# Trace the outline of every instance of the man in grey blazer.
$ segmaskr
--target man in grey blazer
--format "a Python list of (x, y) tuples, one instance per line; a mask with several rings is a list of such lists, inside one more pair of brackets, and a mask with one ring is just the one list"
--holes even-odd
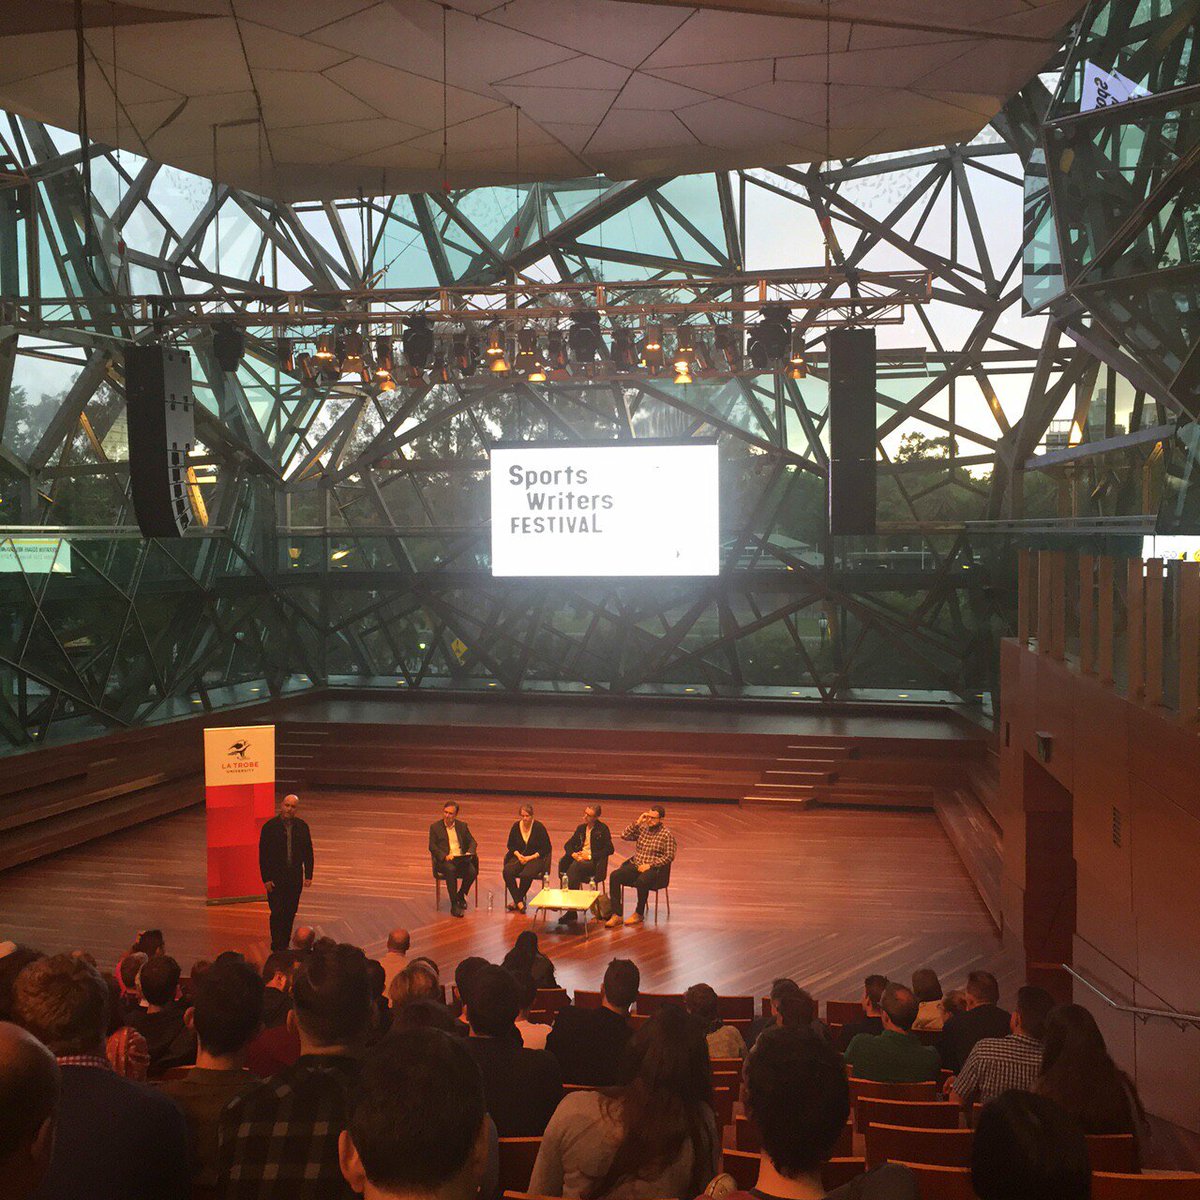
[(435, 876), (445, 880), (453, 916), (461, 918), (466, 912), (466, 896), (478, 873), (478, 861), (477, 844), (466, 823), (458, 819), (459, 804), (451, 799), (443, 805), (443, 817), (431, 825), (429, 835), (429, 847)]

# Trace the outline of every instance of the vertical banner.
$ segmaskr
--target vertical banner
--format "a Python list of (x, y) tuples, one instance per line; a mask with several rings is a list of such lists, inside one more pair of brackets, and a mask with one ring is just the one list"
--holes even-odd
[(212, 728), (204, 730), (205, 789), (207, 822), (207, 898), (209, 903), (262, 899), (264, 892), (258, 865), (258, 840), (261, 827), (275, 813), (275, 728), (272, 724), (242, 727)]

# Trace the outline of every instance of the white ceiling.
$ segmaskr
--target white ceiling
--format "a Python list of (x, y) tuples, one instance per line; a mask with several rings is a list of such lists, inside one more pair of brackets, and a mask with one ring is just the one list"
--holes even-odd
[[(805, 0), (717, 0), (687, 4), (667, 0), (429, 0), (155, 0), (146, 4), (85, 0), (89, 128), (92, 137), (266, 195), (290, 200), (384, 193), (604, 174), (615, 179), (822, 160), (826, 150), (826, 74), (831, 74), (829, 148), (836, 158), (970, 139), (1051, 55), (1082, 0)], [(7, 0), (0, 42), (0, 107), (67, 128), (76, 128), (77, 100), (74, 0)], [(448, 124), (443, 121), (443, 16), (446, 30)]]

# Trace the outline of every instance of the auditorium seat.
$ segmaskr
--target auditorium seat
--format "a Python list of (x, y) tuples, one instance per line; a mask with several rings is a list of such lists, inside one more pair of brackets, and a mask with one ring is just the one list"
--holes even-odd
[(865, 1014), (860, 1001), (825, 1001), (825, 1020), (827, 1024), (836, 1024), (840, 1026), (849, 1023), (861, 1020)]
[(647, 993), (640, 993), (635, 1004), (635, 1011), (640, 1015), (650, 1015), (667, 1005), (684, 1006), (684, 998), (682, 994), (676, 993), (665, 994)]
[(738, 1089), (734, 1087), (714, 1085), (713, 1089), (714, 1107), (719, 1131), (732, 1124), (734, 1119), (733, 1108), (735, 1102), (738, 1098)]
[(539, 988), (536, 993), (534, 1001), (531, 1007), (531, 1015), (548, 1015), (553, 1018), (558, 1012), (570, 1005), (571, 1001), (566, 989), (559, 987), (554, 988)]
[(1137, 1174), (1139, 1165), (1136, 1143), (1132, 1134), (1114, 1134), (1112, 1135), (1087, 1135), (1087, 1143), (1089, 1164), (1093, 1172), (1109, 1172), (1127, 1174)]
[(828, 1192), (850, 1183), (855, 1178), (865, 1173), (866, 1169), (865, 1158), (846, 1156), (830, 1158), (821, 1168), (822, 1185)]
[(739, 1190), (746, 1191), (751, 1189), (756, 1185), (760, 1166), (760, 1155), (756, 1152), (747, 1152), (725, 1149), (723, 1153), (723, 1170), (732, 1176)]
[(735, 1073), (740, 1074), (743, 1066), (743, 1060), (739, 1058), (710, 1058), (710, 1070), (714, 1075), (722, 1073)]
[[(431, 859), (431, 874), (433, 879), (435, 891), (435, 908), (440, 912), (440, 902), (443, 888), (447, 883), (433, 867)], [(468, 892), (474, 894), (474, 907), (478, 909), (479, 893), (479, 875), (472, 881)]]
[(730, 1023), (743, 1021), (751, 1022), (755, 1019), (754, 1000), (752, 996), (731, 996), (718, 996), (718, 1011), (723, 1020)]
[(601, 1007), (601, 993), (598, 991), (589, 991), (581, 989), (576, 989), (573, 994), (573, 1001), (575, 1006), (582, 1009), (597, 1009)]
[(906, 1162), (901, 1164), (909, 1168), (916, 1178), (917, 1189), (920, 1200), (976, 1200), (971, 1181), (970, 1168), (921, 1163)]
[(895, 1100), (863, 1096), (858, 1099), (855, 1106), (856, 1122), (861, 1133), (871, 1123), (885, 1124), (928, 1129), (958, 1129), (960, 1124), (960, 1111), (957, 1105), (938, 1100), (913, 1101), (909, 1100)]
[(1185, 1172), (1156, 1172), (1137, 1174), (1094, 1172), (1092, 1178), (1092, 1200), (1200, 1200), (1200, 1174)]
[(918, 1162), (946, 1166), (969, 1166), (974, 1131), (965, 1129), (920, 1128), (871, 1123), (865, 1130), (865, 1143), (868, 1166), (873, 1167), (889, 1161)]
[(852, 1108), (855, 1113), (855, 1132), (863, 1132), (864, 1127), (857, 1115), (857, 1102), (862, 1097), (895, 1100), (934, 1101), (938, 1100), (938, 1092), (936, 1083), (885, 1083), (861, 1079), (851, 1076), (848, 1080)]
[(541, 1137), (504, 1137), (498, 1139), (499, 1153), (499, 1184), (504, 1190), (523, 1191), (528, 1187), (534, 1166), (542, 1141)]

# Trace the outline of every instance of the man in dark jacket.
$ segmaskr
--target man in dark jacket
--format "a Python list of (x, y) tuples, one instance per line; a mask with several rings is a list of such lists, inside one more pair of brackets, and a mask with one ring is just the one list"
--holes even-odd
[(182, 1113), (172, 1100), (153, 1087), (123, 1078), (113, 1071), (104, 1053), (109, 989), (100, 975), (85, 959), (64, 954), (34, 962), (21, 973), (14, 987), (14, 1019), (56, 1055), (61, 1074), (61, 1095), (49, 1172), (35, 1196), (42, 1200), (188, 1200), (191, 1195), (187, 1127)]
[(640, 991), (640, 971), (631, 960), (613, 959), (606, 970), (602, 986), (600, 1008), (584, 1009), (573, 1005), (561, 1010), (547, 1038), (546, 1047), (558, 1060), (565, 1083), (602, 1087), (615, 1085), (621, 1057), (632, 1034), (628, 1013)]
[(960, 1071), (975, 1044), (982, 1039), (1005, 1037), (1011, 1030), (1011, 1014), (998, 1006), (999, 986), (994, 974), (984, 971), (974, 971), (969, 974), (966, 990), (966, 1010), (952, 1014), (943, 1028), (938, 1043), (942, 1066), (956, 1073)]
[(559, 863), (559, 875), (566, 877), (569, 889), (579, 889), (585, 882), (600, 881), (606, 878), (608, 861), (615, 851), (609, 827), (599, 819), (602, 811), (599, 802), (585, 806), (584, 819), (564, 845), (564, 854)]
[(477, 844), (466, 823), (458, 820), (459, 804), (448, 800), (443, 807), (443, 817), (431, 825), (429, 833), (429, 849), (435, 876), (445, 881), (453, 916), (462, 918), (466, 911), (466, 897), (478, 874), (478, 861)]
[(180, 968), (175, 958), (164, 954), (151, 959), (141, 967), (137, 981), (145, 1004), (131, 1013), (127, 1022), (145, 1038), (149, 1054), (149, 1078), (156, 1079), (174, 1067), (191, 1065), (195, 1061), (196, 1045), (194, 1036), (185, 1023), (185, 1008), (179, 1001)]
[(285, 796), (279, 815), (267, 821), (260, 832), (259, 848), (260, 874), (266, 889), (270, 911), (271, 951), (282, 951), (288, 948), (302, 889), (312, 883), (314, 864), (313, 844), (307, 823), (296, 816), (299, 800), (295, 794)]
[(866, 977), (861, 1002), (863, 1016), (857, 1020), (848, 1022), (841, 1029), (838, 1041), (838, 1048), (844, 1052), (855, 1037), (861, 1034), (877, 1036), (883, 1032), (883, 1025), (881, 1003), (888, 981), (884, 975), (873, 974)]

